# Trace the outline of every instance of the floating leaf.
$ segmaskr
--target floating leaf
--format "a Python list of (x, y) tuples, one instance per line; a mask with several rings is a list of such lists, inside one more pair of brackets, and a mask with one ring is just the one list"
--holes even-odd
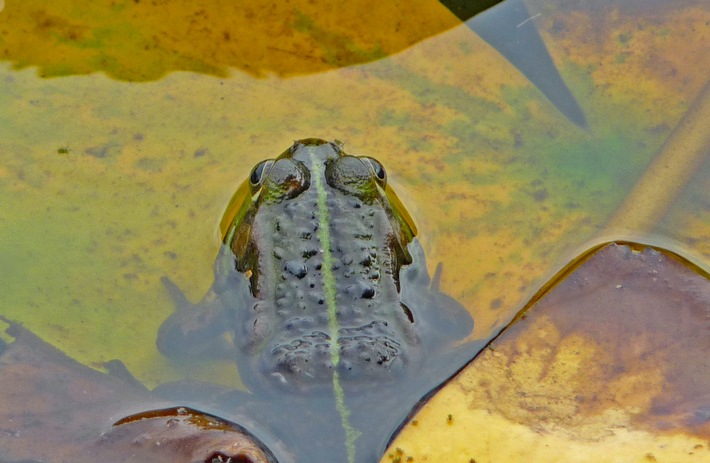
[(705, 461), (710, 437), (710, 282), (680, 257), (648, 247), (610, 244), (598, 251), (523, 314), (482, 352), (442, 393), (425, 406), (416, 418), (417, 426), (411, 426), (393, 443), (417, 461), (467, 461), (461, 457), (474, 459), (477, 463), (526, 461), (537, 462), (570, 461)]
[(88, 3), (75, 0), (58, 0), (50, 3), (29, 0), (14, 3), (0, 14), (4, 24), (13, 24), (13, 28), (0, 26), (0, 58), (13, 62), (19, 68), (36, 65), (44, 78), (102, 71), (117, 79), (135, 81), (154, 80), (171, 71), (189, 71), (225, 76), (232, 67), (257, 76), (308, 74), (378, 59), (401, 50), (427, 37), (459, 24), (457, 18), (435, 0), (420, 0), (404, 2), (332, 1), (217, 1), (207, 0), (145, 1), (119, 1), (99, 0)]
[(140, 412), (118, 420), (128, 410), (144, 410), (167, 404), (156, 402), (142, 386), (136, 382), (117, 361), (108, 365), (109, 373), (102, 373), (79, 364), (19, 325), (11, 324), (6, 333), (16, 339), (8, 345), (0, 341), (0, 396), (0, 461), (91, 462), (124, 462), (129, 457), (136, 461), (165, 462), (178, 463), (226, 461), (268, 463), (275, 461), (256, 439), (239, 425), (193, 410), (180, 407)]

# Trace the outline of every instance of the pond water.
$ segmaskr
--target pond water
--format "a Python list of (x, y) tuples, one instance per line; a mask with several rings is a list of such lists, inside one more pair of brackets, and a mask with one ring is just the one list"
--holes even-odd
[[(0, 12), (0, 171), (0, 315), (19, 323), (82, 364), (102, 371), (104, 362), (119, 358), (135, 378), (149, 388), (171, 381), (206, 379), (225, 387), (242, 387), (234, 365), (226, 360), (181, 365), (163, 357), (155, 347), (157, 329), (175, 307), (159, 281), (166, 275), (197, 302), (213, 282), (213, 264), (221, 242), (219, 222), (232, 194), (258, 161), (278, 155), (296, 139), (312, 137), (343, 141), (347, 152), (375, 157), (386, 167), (391, 182), (416, 223), (431, 273), (442, 262), (442, 289), (470, 311), (476, 323), (469, 340), (485, 340), (496, 334), (563, 267), (594, 244), (619, 239), (642, 242), (674, 251), (707, 272), (710, 268), (710, 165), (707, 161), (710, 54), (710, 10), (704, 1), (594, 1), (531, 0), (525, 3), (530, 17), (514, 29), (534, 25), (584, 119), (569, 120), (516, 66), (473, 31), (500, 19), (494, 16), (506, 2), (480, 15), (468, 27), (438, 2), (421, 0), (407, 5), (295, 1), (273, 3), (95, 1), (6, 2)], [(682, 168), (653, 168), (654, 162)], [(658, 158), (671, 150), (676, 157)]]

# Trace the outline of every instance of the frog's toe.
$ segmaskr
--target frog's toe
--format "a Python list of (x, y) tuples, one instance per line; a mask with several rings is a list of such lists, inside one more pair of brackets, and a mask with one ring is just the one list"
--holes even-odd
[(189, 307), (194, 305), (187, 299), (182, 291), (170, 278), (166, 276), (162, 276), (161, 281), (177, 308)]

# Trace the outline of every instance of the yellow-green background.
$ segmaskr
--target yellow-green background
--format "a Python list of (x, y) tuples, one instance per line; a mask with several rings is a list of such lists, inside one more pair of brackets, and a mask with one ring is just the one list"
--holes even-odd
[[(443, 262), (443, 288), (472, 311), (477, 323), (472, 337), (487, 337), (499, 330), (556, 271), (595, 242), (614, 237), (616, 231), (603, 228), (703, 87), (710, 74), (710, 12), (703, 2), (530, 1), (528, 8), (562, 75), (588, 117), (585, 130), (570, 123), (511, 65), (436, 1), (368, 2), (94, 1), (5, 1), (0, 23), (0, 314), (20, 322), (72, 357), (98, 369), (103, 361), (120, 358), (137, 378), (150, 386), (187, 376), (206, 375), (221, 383), (237, 383), (233, 367), (223, 363), (185, 372), (161, 357), (154, 346), (157, 328), (174, 308), (159, 281), (168, 275), (196, 302), (210, 286), (221, 214), (233, 191), (257, 161), (280, 154), (295, 138), (314, 137), (343, 140), (346, 151), (378, 157), (418, 225), (430, 268)], [(628, 237), (667, 247), (710, 270), (710, 164), (705, 162), (689, 180), (661, 223), (653, 230), (618, 230)]]

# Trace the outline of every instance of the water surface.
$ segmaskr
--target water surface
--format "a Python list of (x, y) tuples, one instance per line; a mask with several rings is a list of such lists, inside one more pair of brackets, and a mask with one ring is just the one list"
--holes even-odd
[(387, 167), (392, 182), (415, 220), (431, 267), (443, 262), (443, 288), (468, 308), (477, 321), (472, 340), (490, 337), (506, 324), (551, 276), (590, 245), (619, 236), (669, 248), (706, 270), (710, 269), (710, 164), (701, 162), (657, 223), (611, 229), (606, 226), (705, 85), (710, 72), (709, 11), (704, 2), (565, 2), (538, 0), (527, 2), (528, 10), (566, 84), (586, 115), (586, 130), (569, 121), (503, 57), (437, 2), (420, 2), (403, 10), (369, 12), (369, 2), (350, 2), (345, 10), (291, 2), (271, 11), (262, 6), (225, 10), (208, 2), (157, 4), (126, 2), (6, 2), (0, 14), (0, 224), (0, 314), (19, 322), (81, 363), (96, 368), (110, 359), (120, 358), (136, 378), (150, 387), (172, 380), (206, 378), (226, 386), (240, 386), (233, 366), (222, 361), (184, 368), (162, 358), (155, 348), (156, 329), (174, 308), (159, 282), (167, 275), (197, 301), (212, 283), (212, 266), (219, 244), (218, 220), (234, 190), (257, 161), (280, 153), (296, 139), (312, 136), (345, 141), (348, 153), (373, 155)]

